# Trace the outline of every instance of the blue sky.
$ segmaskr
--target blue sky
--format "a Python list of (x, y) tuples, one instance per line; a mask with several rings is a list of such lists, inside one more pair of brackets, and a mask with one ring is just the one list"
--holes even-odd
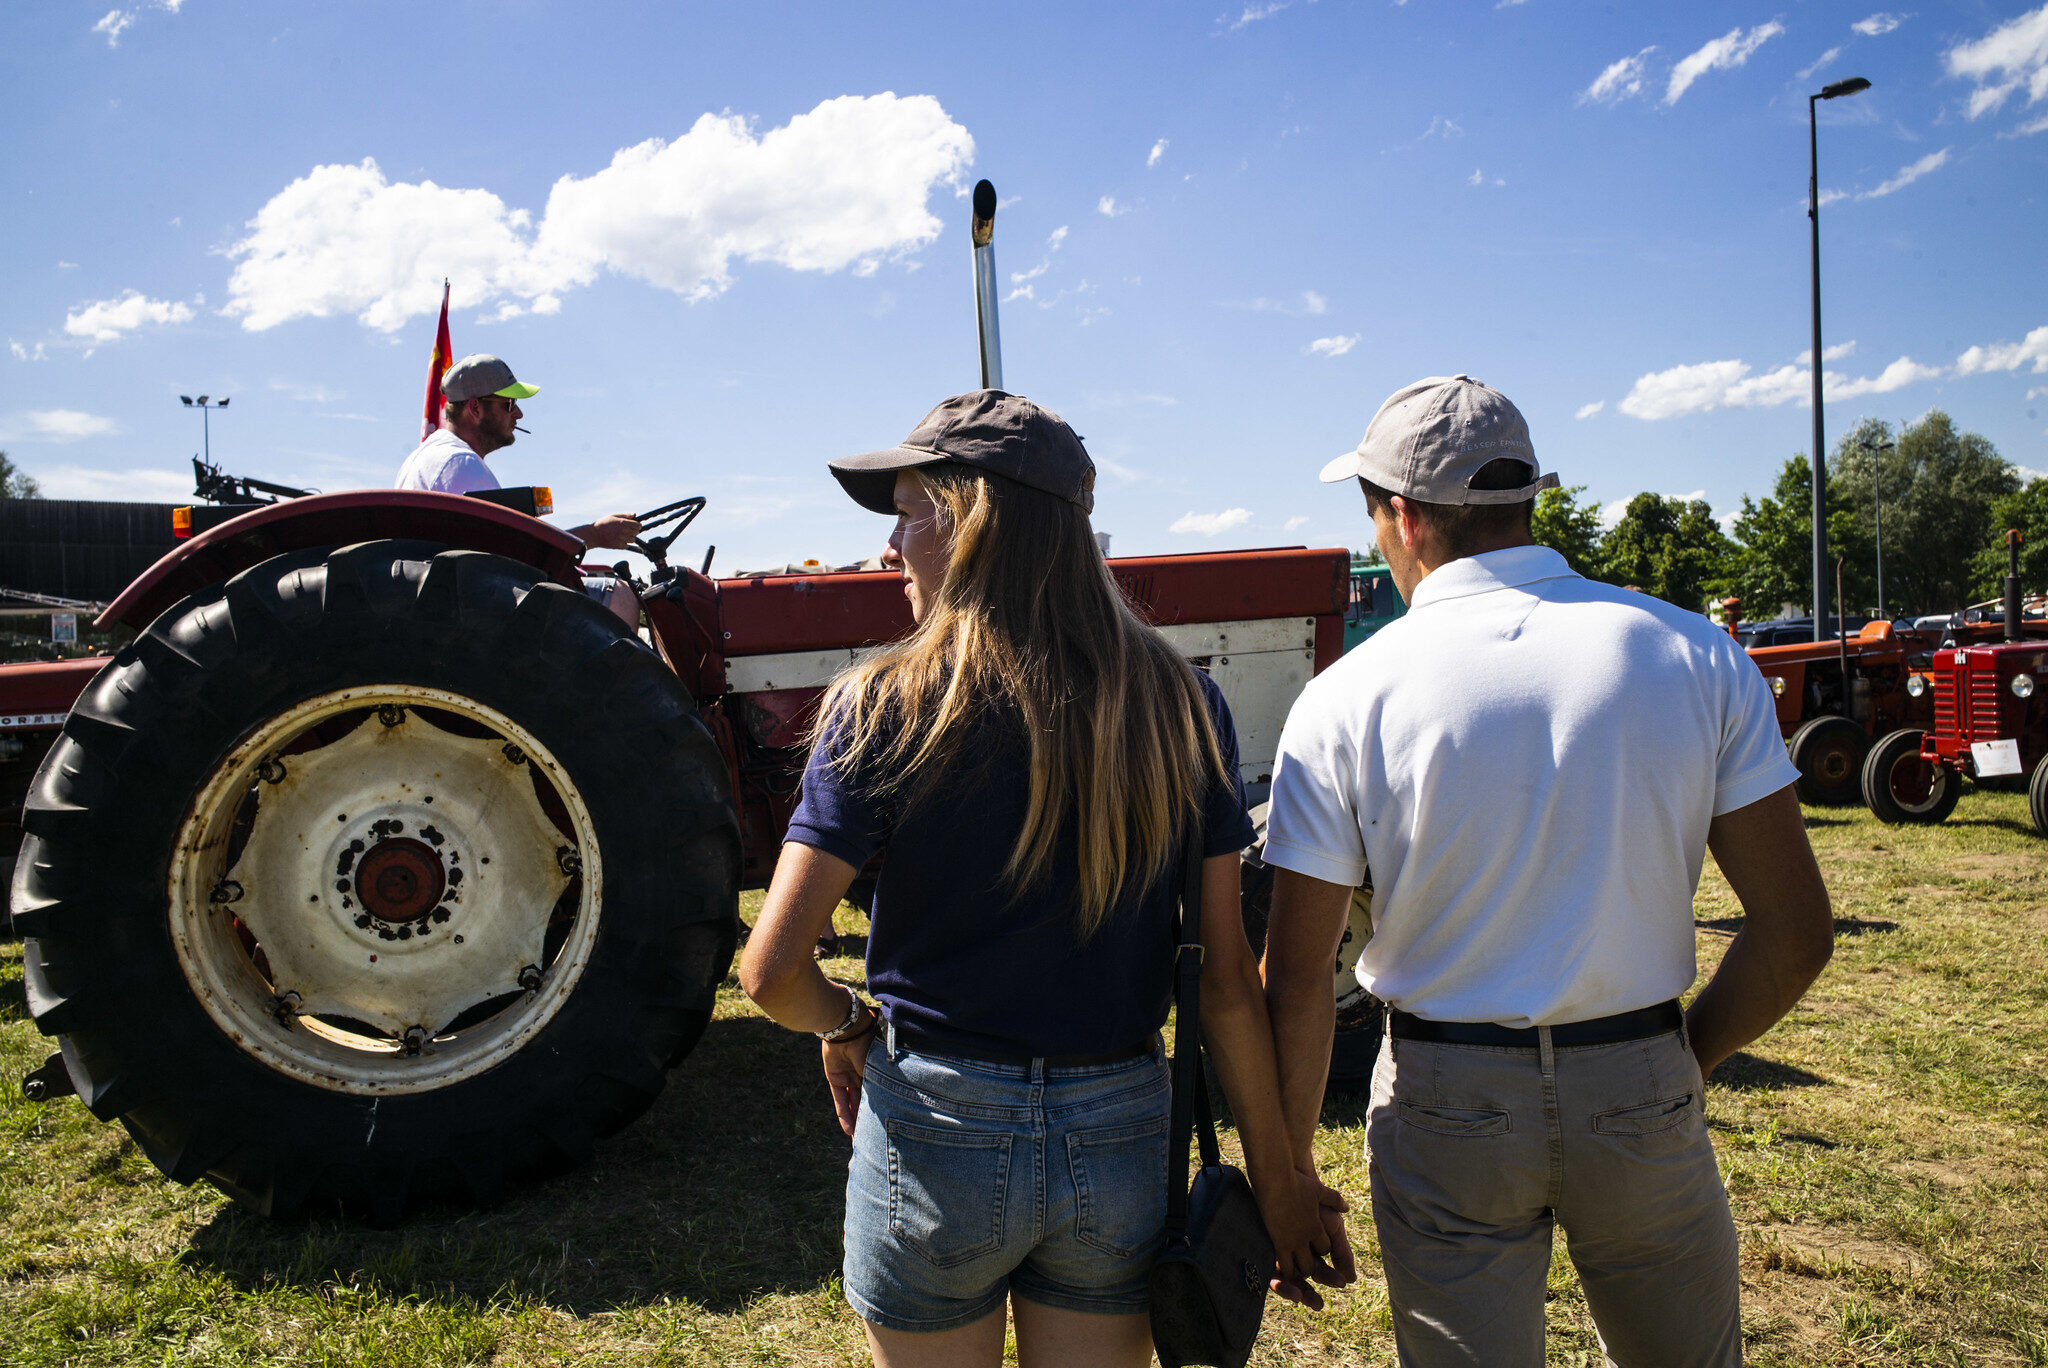
[(1356, 492), (1315, 482), (1321, 463), (1354, 444), (1383, 396), (1417, 376), (1465, 371), (1503, 388), (1527, 413), (1542, 462), (1604, 505), (1647, 489), (1735, 506), (1809, 442), (1805, 95), (1854, 74), (1875, 88), (1820, 108), (1828, 432), (1941, 407), (2027, 469), (2048, 468), (2048, 5), (1958, 3), (1910, 9), (1822, 3), (1587, 6), (1554, 0), (1077, 5), (642, 5), (542, 0), (274, 5), (203, 0), (45, 0), (0, 14), (9, 150), (0, 228), (0, 443), (55, 496), (179, 499), (202, 434), (178, 394), (232, 395), (212, 447), (228, 470), (327, 490), (387, 483), (414, 442), (441, 276), (455, 277), (454, 349), (497, 352), (544, 392), (526, 405), (531, 434), (492, 459), (505, 483), (549, 483), (568, 520), (704, 493), (711, 505), (682, 547), (717, 543), (719, 569), (870, 554), (883, 531), (824, 475), (828, 457), (893, 444), (938, 398), (976, 384), (965, 191), (982, 175), (998, 186), (1006, 378), (1074, 423), (1103, 467), (1096, 518), (1119, 554), (1292, 543), (1364, 545), (1370, 533)]

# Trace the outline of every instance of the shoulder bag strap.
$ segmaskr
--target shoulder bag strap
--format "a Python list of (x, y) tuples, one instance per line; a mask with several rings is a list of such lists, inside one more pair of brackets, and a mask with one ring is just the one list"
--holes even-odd
[(1170, 1130), (1167, 1166), (1167, 1230), (1171, 1233), (1185, 1230), (1188, 1219), (1190, 1150), (1198, 1129), (1203, 1166), (1215, 1166), (1221, 1162), (1203, 1069), (1200, 1024), (1200, 978), (1204, 953), (1201, 935), (1203, 829), (1199, 820), (1192, 824), (1184, 840), (1183, 870), (1176, 927), (1175, 982), (1176, 1013)]

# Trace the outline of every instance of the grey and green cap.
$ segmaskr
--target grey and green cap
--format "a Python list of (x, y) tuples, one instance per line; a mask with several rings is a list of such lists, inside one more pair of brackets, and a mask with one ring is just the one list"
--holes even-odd
[(518, 400), (538, 394), (538, 387), (518, 382), (507, 362), (488, 354), (471, 354), (452, 364), (442, 377), (441, 390), (446, 400), (459, 403), (470, 399), (494, 396)]
[[(1384, 490), (1429, 503), (1451, 505), (1523, 503), (1559, 483), (1556, 474), (1541, 474), (1524, 417), (1502, 393), (1463, 374), (1422, 379), (1400, 389), (1381, 406), (1355, 450), (1331, 461), (1321, 471), (1322, 482), (1336, 482), (1359, 476)], [(1538, 477), (1525, 487), (1507, 490), (1474, 490), (1470, 480), (1490, 461), (1503, 458), (1524, 461)]]
[(863, 507), (885, 514), (894, 514), (893, 490), (898, 471), (945, 461), (970, 466), (1057, 496), (1088, 512), (1092, 511), (1095, 468), (1081, 440), (1059, 416), (1025, 398), (994, 389), (982, 389), (942, 400), (898, 446), (831, 461), (828, 465), (847, 493)]

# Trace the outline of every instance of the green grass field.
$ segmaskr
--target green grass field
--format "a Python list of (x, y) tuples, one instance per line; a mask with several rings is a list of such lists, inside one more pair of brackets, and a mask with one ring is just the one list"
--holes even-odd
[[(179, 1188), (158, 1175), (119, 1129), (97, 1124), (75, 1100), (26, 1104), (16, 1081), (50, 1049), (24, 1015), (18, 944), (0, 956), (0, 1365), (105, 1365), (832, 1364), (865, 1362), (860, 1332), (838, 1289), (837, 1252), (845, 1152), (809, 1044), (764, 1022), (728, 983), (716, 1021), (650, 1114), (600, 1149), (594, 1165), (479, 1214), (423, 1215), (392, 1231), (333, 1221), (280, 1226), (245, 1216), (208, 1188)], [(2048, 1364), (2048, 845), (2032, 832), (2021, 795), (1972, 792), (1942, 828), (1884, 828), (1860, 810), (1809, 810), (1809, 823), (1834, 895), (1840, 940), (1834, 962), (1805, 1005), (1713, 1080), (1708, 1109), (1743, 1239), (1748, 1354), (1756, 1364)], [(1391, 1362), (1386, 1310), (1362, 1202), (1354, 1231), (1365, 1261), (1361, 1283), (1320, 1315), (1273, 1303), (1255, 1362), (1269, 1365)], [(1567, 1264), (1551, 1275), (1552, 1363), (1599, 1362), (1590, 1324)], [(1327, 1177), (1362, 1195), (1361, 1112), (1356, 1102), (1332, 1101), (1321, 1153)], [(1741, 916), (1711, 864), (1696, 907), (1702, 966), (1715, 963)]]

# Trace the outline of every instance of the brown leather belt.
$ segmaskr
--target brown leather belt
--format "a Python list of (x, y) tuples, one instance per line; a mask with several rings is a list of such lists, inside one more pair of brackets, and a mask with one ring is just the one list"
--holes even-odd
[[(1678, 1031), (1683, 1023), (1683, 1013), (1676, 998), (1653, 1006), (1599, 1018), (1557, 1025), (1548, 1028), (1553, 1048), (1619, 1043)], [(1390, 1032), (1397, 1039), (1450, 1044), (1535, 1049), (1539, 1047), (1538, 1027), (1512, 1028), (1492, 1023), (1443, 1022), (1424, 1019), (1394, 1008), (1389, 1012)]]
[(1107, 1051), (1043, 1055), (1035, 1056), (999, 1051), (962, 1043), (952, 1037), (941, 1037), (906, 1024), (884, 1022), (885, 1042), (889, 1047), (928, 1055), (957, 1058), (1026, 1068), (1037, 1059), (1050, 1069), (1095, 1067), (1124, 1062), (1151, 1053), (1156, 1045), (1156, 1034), (1128, 1046)]

